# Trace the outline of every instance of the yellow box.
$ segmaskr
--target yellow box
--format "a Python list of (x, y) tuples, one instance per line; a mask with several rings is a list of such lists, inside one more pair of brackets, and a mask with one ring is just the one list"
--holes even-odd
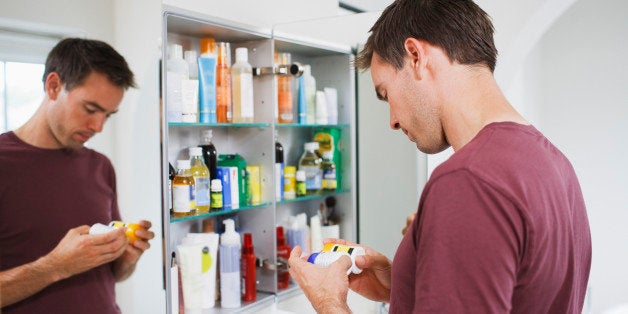
[(251, 201), (251, 206), (259, 205), (261, 202), (261, 183), (260, 178), (261, 180), (260, 167), (258, 166), (247, 166), (246, 171), (248, 172), (249, 184), (249, 191), (248, 191)]

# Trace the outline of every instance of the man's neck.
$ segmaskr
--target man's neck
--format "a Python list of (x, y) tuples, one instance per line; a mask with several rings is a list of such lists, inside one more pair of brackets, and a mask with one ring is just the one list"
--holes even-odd
[(54, 137), (45, 119), (44, 110), (44, 104), (42, 103), (33, 116), (23, 125), (14, 131), (14, 133), (19, 139), (28, 144), (39, 148), (48, 149), (55, 149), (62, 148), (58, 141)]
[(499, 88), (491, 72), (485, 69), (461, 69), (456, 69), (462, 73), (456, 73), (456, 78), (448, 89), (455, 92), (443, 93), (443, 107), (442, 122), (447, 139), (454, 150), (457, 151), (469, 142), (487, 125), (494, 122), (502, 122), (509, 121), (522, 124), (529, 124), (509, 103)]

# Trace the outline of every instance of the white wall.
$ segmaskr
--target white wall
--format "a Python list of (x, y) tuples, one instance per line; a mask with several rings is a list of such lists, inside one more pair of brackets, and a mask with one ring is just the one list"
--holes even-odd
[(540, 40), (523, 67), (524, 87), (529, 93), (535, 114), (533, 122), (572, 162), (580, 181), (589, 215), (593, 244), (593, 262), (590, 280), (592, 311), (598, 314), (628, 301), (628, 158), (628, 145), (626, 139), (628, 132), (628, 46), (626, 40), (628, 33), (628, 2), (621, 0), (580, 0), (561, 16)]

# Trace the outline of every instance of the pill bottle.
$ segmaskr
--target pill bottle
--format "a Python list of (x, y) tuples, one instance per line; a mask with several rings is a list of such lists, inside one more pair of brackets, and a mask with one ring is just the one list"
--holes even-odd
[(352, 247), (351, 253), (344, 251), (331, 251), (333, 252), (325, 251), (318, 252), (311, 254), (308, 258), (308, 262), (323, 267), (327, 267), (337, 260), (343, 256), (347, 256), (351, 259), (352, 265), (347, 271), (347, 276), (351, 273), (356, 274), (360, 274), (362, 271), (362, 269), (356, 266), (355, 261), (356, 257), (361, 255), (365, 255), (365, 250), (361, 247)]
[(129, 239), (131, 244), (132, 244), (139, 238), (135, 235), (135, 231), (139, 229), (143, 229), (139, 224), (135, 223), (127, 223), (120, 221), (113, 221), (106, 225), (99, 223), (94, 224), (90, 227), (89, 234), (103, 234), (114, 230), (122, 227), (126, 228), (125, 235)]

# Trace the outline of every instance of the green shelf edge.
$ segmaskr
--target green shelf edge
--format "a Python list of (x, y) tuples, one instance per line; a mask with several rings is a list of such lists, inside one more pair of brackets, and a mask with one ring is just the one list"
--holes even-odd
[(234, 213), (256, 209), (270, 206), (272, 203), (268, 202), (257, 205), (253, 206), (247, 206), (241, 207), (237, 209), (223, 210), (212, 212), (197, 215), (178, 218), (174, 218), (171, 214), (170, 223), (174, 223), (193, 220), (201, 219), (218, 216), (231, 214)]
[(168, 122), (168, 126), (173, 127), (232, 127), (236, 128), (240, 127), (245, 128), (267, 128), (272, 125), (269, 123), (194, 123), (172, 122)]
[(338, 195), (342, 194), (346, 194), (350, 192), (350, 190), (346, 189), (348, 190), (338, 190), (334, 192), (324, 192), (320, 194), (303, 196), (288, 200), (284, 200), (277, 202), (278, 205), (282, 204), (286, 204), (298, 202), (311, 200), (320, 199), (330, 196)]

